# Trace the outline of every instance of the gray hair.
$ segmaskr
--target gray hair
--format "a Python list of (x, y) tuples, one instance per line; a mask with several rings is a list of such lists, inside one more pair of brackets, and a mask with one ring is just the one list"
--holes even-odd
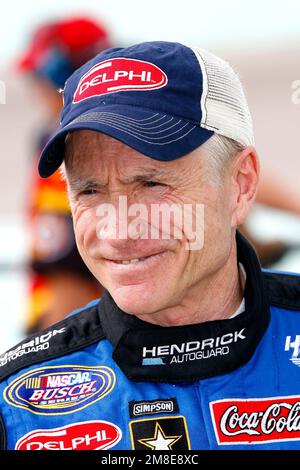
[(60, 177), (62, 181), (67, 182), (66, 170), (65, 166), (65, 162), (63, 160), (63, 162), (59, 169)]
[(223, 176), (228, 164), (233, 158), (236, 154), (241, 152), (245, 147), (236, 141), (218, 134), (215, 134), (201, 146), (201, 151), (205, 160), (206, 168), (208, 172), (208, 176), (214, 184), (221, 184), (223, 180)]

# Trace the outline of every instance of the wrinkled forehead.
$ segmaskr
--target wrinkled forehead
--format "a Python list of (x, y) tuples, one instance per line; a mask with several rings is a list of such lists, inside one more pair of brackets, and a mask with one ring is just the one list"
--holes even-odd
[(65, 145), (65, 163), (67, 171), (74, 172), (78, 174), (88, 171), (94, 172), (97, 168), (102, 170), (115, 167), (124, 168), (132, 172), (162, 177), (170, 175), (174, 176), (187, 169), (190, 171), (195, 167), (195, 161), (198, 161), (198, 165), (201, 165), (200, 149), (197, 149), (185, 156), (173, 161), (162, 161), (156, 160), (141, 153), (118, 140), (98, 131), (86, 130), (77, 130), (67, 135)]
[(68, 162), (83, 155), (86, 157), (86, 154), (92, 151), (98, 152), (104, 148), (108, 149), (122, 143), (117, 141), (100, 132), (89, 130), (78, 130), (68, 133), (65, 140), (65, 147), (64, 160)]

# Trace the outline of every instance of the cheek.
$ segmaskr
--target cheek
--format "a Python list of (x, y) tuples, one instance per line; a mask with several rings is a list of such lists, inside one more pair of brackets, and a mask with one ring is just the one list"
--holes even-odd
[(209, 252), (209, 255), (216, 258), (217, 261), (220, 257), (227, 256), (229, 250), (230, 250), (232, 235), (230, 200), (226, 192), (222, 191), (211, 205), (206, 207), (205, 218), (205, 244)]
[(211, 221), (214, 222), (215, 220), (215, 225), (223, 224), (230, 220), (230, 200), (229, 195), (225, 188), (221, 187), (211, 193), (213, 195), (207, 199), (205, 207), (206, 211), (209, 216)]
[[(215, 188), (208, 188), (202, 200), (203, 202), (202, 211), (203, 209), (202, 220), (202, 225), (199, 220), (197, 233), (199, 240), (202, 233), (203, 237), (203, 251), (205, 252), (205, 256), (214, 256), (225, 248), (228, 239), (231, 235), (231, 223), (230, 216), (231, 214), (228, 195), (222, 188), (217, 189)], [(199, 235), (199, 229), (203, 231)]]
[(88, 209), (81, 209), (75, 210), (73, 214), (74, 228), (76, 239), (77, 245), (79, 250), (82, 255), (84, 255), (96, 245), (98, 241), (97, 236), (97, 225), (98, 219), (96, 214), (96, 210), (90, 208)]

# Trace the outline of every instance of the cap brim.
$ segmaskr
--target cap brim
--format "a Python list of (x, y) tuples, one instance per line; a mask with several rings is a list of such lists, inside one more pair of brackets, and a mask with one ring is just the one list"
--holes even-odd
[(59, 130), (51, 139), (42, 151), (39, 163), (39, 176), (46, 178), (55, 172), (63, 162), (65, 141), (66, 135), (70, 132), (84, 129), (97, 131), (110, 136), (122, 142), (130, 147), (147, 156), (160, 161), (171, 161), (183, 156), (200, 146), (212, 136), (215, 132), (201, 128), (195, 123), (170, 115), (127, 105), (115, 104), (102, 105), (81, 115)]

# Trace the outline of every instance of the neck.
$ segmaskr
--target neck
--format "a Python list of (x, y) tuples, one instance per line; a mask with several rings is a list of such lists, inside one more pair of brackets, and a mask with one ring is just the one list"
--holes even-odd
[(230, 318), (238, 308), (241, 303), (243, 296), (244, 285), (243, 277), (240, 273), (237, 261), (236, 245), (234, 242), (232, 249), (226, 263), (221, 268), (214, 272), (206, 279), (199, 282), (190, 289), (189, 293), (178, 305), (167, 308), (157, 312), (138, 316), (142, 320), (154, 324), (162, 326), (176, 326), (201, 323), (216, 320), (222, 320)]

